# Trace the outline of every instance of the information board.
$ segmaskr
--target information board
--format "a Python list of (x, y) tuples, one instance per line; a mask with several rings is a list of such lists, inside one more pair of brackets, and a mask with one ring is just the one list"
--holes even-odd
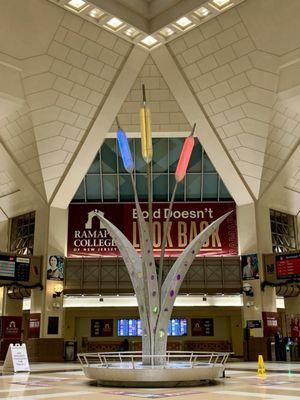
[(247, 328), (251, 329), (256, 328), (261, 328), (262, 326), (262, 321), (260, 320), (247, 320)]
[(15, 258), (14, 256), (4, 255), (0, 255), (0, 279), (7, 280), (14, 280), (15, 276)]
[(30, 271), (30, 259), (28, 258), (20, 257), (16, 257), (15, 262), (15, 280), (23, 282), (27, 282), (29, 281)]
[(300, 277), (300, 254), (299, 252), (297, 253), (277, 255), (276, 256), (276, 266), (277, 278), (280, 279), (294, 278)]
[(182, 336), (187, 334), (187, 320), (185, 319), (178, 319), (172, 318), (174, 319), (170, 319), (168, 327), (168, 335), (171, 336)]
[[(140, 319), (119, 319), (117, 323), (117, 336), (142, 336), (142, 328)], [(182, 336), (187, 334), (187, 320), (183, 318), (174, 318), (170, 319), (168, 327), (168, 336)]]
[(19, 345), (20, 344), (13, 345), (15, 344), (10, 344), (7, 352), (5, 360), (3, 366), (3, 371), (24, 372), (29, 372), (30, 370), (27, 353), (26, 345), (25, 344)]
[(30, 258), (7, 255), (0, 254), (0, 280), (7, 280), (24, 282), (28, 282), (30, 277)]
[(142, 336), (142, 330), (141, 323), (140, 319), (119, 319), (117, 323), (117, 332), (118, 336)]

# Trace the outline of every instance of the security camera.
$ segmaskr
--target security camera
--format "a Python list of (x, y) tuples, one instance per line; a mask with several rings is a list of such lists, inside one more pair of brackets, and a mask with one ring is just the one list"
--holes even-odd
[(251, 285), (252, 284), (250, 284), (246, 282), (244, 284), (243, 282), (243, 287), (242, 289), (246, 296), (248, 296), (253, 297), (254, 293), (253, 295), (253, 289)]

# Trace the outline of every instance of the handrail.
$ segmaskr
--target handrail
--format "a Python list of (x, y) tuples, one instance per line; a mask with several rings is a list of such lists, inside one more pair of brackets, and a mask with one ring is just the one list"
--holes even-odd
[(195, 368), (205, 366), (225, 366), (229, 356), (232, 353), (226, 352), (195, 352), (173, 351), (168, 351), (163, 355), (143, 355), (141, 351), (126, 352), (78, 353), (78, 358), (82, 367), (89, 367), (94, 365), (100, 368), (112, 368), (126, 363), (126, 367), (133, 369), (144, 367), (147, 367), (142, 364), (144, 359), (151, 359), (151, 365), (146, 366), (150, 368), (165, 368), (175, 362), (183, 364), (184, 362), (185, 367)]

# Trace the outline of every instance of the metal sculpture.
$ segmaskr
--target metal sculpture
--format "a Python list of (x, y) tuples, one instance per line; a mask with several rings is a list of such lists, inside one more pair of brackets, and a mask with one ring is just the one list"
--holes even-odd
[(148, 203), (149, 223), (145, 222), (139, 202), (134, 177), (134, 164), (126, 135), (120, 126), (118, 121), (117, 139), (124, 166), (130, 175), (134, 194), (138, 223), (141, 255), (139, 255), (133, 246), (121, 231), (100, 213), (98, 215), (103, 225), (109, 232), (119, 249), (130, 276), (136, 296), (143, 331), (142, 342), (143, 364), (147, 365), (153, 362), (153, 357), (146, 357), (155, 355), (155, 363), (159, 364), (164, 362), (164, 357), (166, 353), (168, 325), (172, 312), (177, 294), (188, 270), (202, 246), (231, 212), (224, 215), (212, 223), (192, 240), (175, 262), (163, 282), (162, 276), (165, 248), (169, 227), (169, 223), (177, 186), (184, 179), (194, 145), (194, 138), (195, 124), (190, 136), (185, 139), (175, 174), (176, 181), (164, 226), (164, 233), (158, 271), (157, 274), (152, 243), (152, 206), (151, 183), (152, 140), (150, 111), (146, 104), (145, 88), (143, 84), (143, 101), (140, 113), (142, 145), (142, 155), (148, 167)]

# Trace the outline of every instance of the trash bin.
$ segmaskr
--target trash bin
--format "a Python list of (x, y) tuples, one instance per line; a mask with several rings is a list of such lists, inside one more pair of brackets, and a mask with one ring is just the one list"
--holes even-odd
[(73, 341), (66, 341), (65, 344), (65, 361), (74, 361), (76, 360), (77, 352), (77, 342)]
[(275, 342), (272, 341), (270, 344), (271, 350), (271, 361), (276, 361), (276, 353), (275, 346)]
[(292, 342), (290, 345), (290, 351), (291, 357), (291, 361), (299, 361), (300, 357), (299, 358), (299, 353), (298, 348), (299, 344), (296, 342)]

